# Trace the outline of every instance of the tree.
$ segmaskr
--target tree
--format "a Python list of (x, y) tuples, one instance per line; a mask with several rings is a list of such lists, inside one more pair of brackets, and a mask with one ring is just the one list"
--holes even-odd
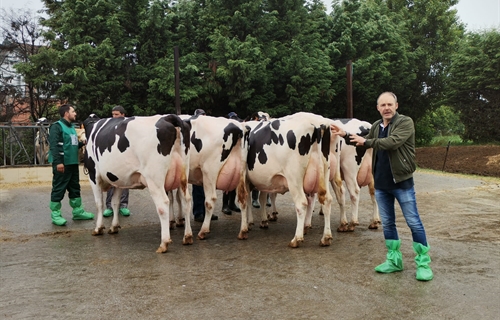
[(478, 142), (500, 142), (500, 57), (498, 49), (500, 45), (500, 33), (497, 29), (475, 33), (468, 33), (458, 51), (452, 55), (452, 62), (449, 75), (448, 92), (447, 96), (450, 104), (460, 111), (462, 121), (465, 127), (463, 139)]
[(400, 104), (404, 109), (406, 114), (412, 117), (416, 121), (425, 114), (427, 110), (435, 109), (443, 103), (446, 79), (451, 62), (451, 55), (458, 50), (460, 40), (463, 36), (464, 26), (458, 22), (457, 10), (452, 8), (459, 0), (388, 0), (379, 2), (386, 3), (390, 10), (398, 14), (404, 24), (399, 30), (409, 43), (407, 51), (413, 54), (411, 66), (415, 76), (403, 91), (397, 92)]
[(379, 94), (385, 91), (395, 92), (398, 96), (403, 95), (406, 90), (413, 82), (416, 76), (413, 69), (414, 58), (410, 48), (409, 42), (404, 35), (404, 24), (399, 14), (391, 11), (379, 1), (344, 1), (340, 3), (334, 3), (332, 15), (333, 23), (330, 36), (331, 42), (329, 46), (332, 63), (337, 71), (334, 81), (334, 90), (338, 93), (337, 98), (333, 102), (331, 117), (344, 117), (347, 103), (346, 94), (346, 60), (353, 60), (353, 85), (354, 117), (370, 121), (374, 121), (380, 117), (376, 109), (376, 100)]
[(53, 87), (55, 83), (42, 82), (38, 82), (32, 77), (33, 73), (29, 68), (30, 61), (41, 49), (46, 44), (42, 35), (42, 28), (37, 22), (39, 18), (30, 9), (10, 10), (2, 9), (1, 27), (0, 27), (4, 40), (2, 47), (2, 52), (8, 52), (14, 55), (19, 63), (14, 66), (17, 72), (24, 76), (24, 85), (13, 85), (10, 78), (1, 78), (2, 93), (7, 93), (12, 99), (13, 108), (20, 112), (18, 106), (25, 105), (33, 120), (43, 117), (49, 116), (55, 101), (51, 99), (54, 92)]

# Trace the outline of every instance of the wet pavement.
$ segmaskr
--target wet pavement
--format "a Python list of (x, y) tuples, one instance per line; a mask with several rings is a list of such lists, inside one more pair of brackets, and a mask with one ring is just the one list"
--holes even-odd
[[(500, 312), (500, 212), (498, 204), (500, 181), (418, 172), (415, 178), (420, 211), (429, 239), (434, 280), (425, 283), (415, 280), (414, 254), (411, 247), (411, 235), (402, 218), (398, 218), (405, 270), (399, 273), (386, 275), (375, 273), (373, 268), (386, 258), (382, 230), (368, 230), (371, 209), (366, 189), (362, 189), (358, 229), (351, 233), (333, 233), (332, 246), (319, 247), (323, 226), (323, 218), (314, 213), (313, 227), (299, 248), (291, 249), (286, 245), (294, 237), (296, 218), (289, 194), (278, 195), (278, 221), (270, 223), (269, 229), (252, 228), (248, 240), (237, 240), (240, 223), (240, 213), (228, 216), (221, 213), (221, 196), (216, 209), (219, 220), (211, 222), (211, 231), (206, 240), (195, 240), (193, 245), (182, 246), (183, 228), (171, 231), (173, 242), (165, 254), (154, 253), (160, 242), (160, 221), (147, 190), (130, 190), (130, 217), (120, 217), (121, 231), (114, 235), (90, 236), (96, 221), (72, 221), (67, 197), (63, 202), (63, 215), (68, 221), (66, 228), (51, 225), (48, 204), (51, 185), (0, 186), (0, 319), (340, 319), (498, 319)], [(82, 198), (86, 209), (95, 212), (95, 206), (89, 184), (82, 185)], [(332, 231), (338, 226), (337, 205), (332, 206)], [(193, 233), (198, 233), (202, 223), (192, 221)], [(107, 217), (104, 224), (109, 227), (111, 220)]]

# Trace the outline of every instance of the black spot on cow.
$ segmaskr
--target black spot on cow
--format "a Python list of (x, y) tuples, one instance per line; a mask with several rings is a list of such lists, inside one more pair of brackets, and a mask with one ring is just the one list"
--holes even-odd
[(108, 179), (112, 182), (114, 182), (118, 181), (118, 177), (113, 174), (114, 173), (108, 172), (107, 171), (106, 175)]
[(92, 181), (94, 185), (97, 184), (96, 181), (96, 172), (95, 163), (93, 159), (89, 157), (88, 156), (87, 151), (85, 151), (84, 158), (84, 167), (87, 169), (90, 180)]
[(330, 147), (331, 133), (330, 128), (324, 125), (321, 125), (321, 129), (323, 133), (321, 144), (321, 150), (324, 158), (328, 160), (329, 159)]
[(287, 133), (287, 139), (288, 147), (293, 150), (295, 150), (297, 142), (297, 139), (293, 130), (289, 130)]
[(253, 170), (255, 166), (255, 163), (258, 157), (260, 163), (265, 164), (267, 161), (267, 156), (264, 150), (264, 145), (270, 145), (272, 140), (271, 135), (272, 134), (269, 122), (260, 122), (250, 133), (248, 137), (248, 146), (247, 165), (249, 170)]
[(357, 146), (356, 149), (356, 153), (355, 158), (358, 165), (361, 163), (362, 159), (366, 152), (366, 147), (361, 146)]
[[(118, 142), (117, 147), (120, 152), (124, 152), (130, 145), (129, 141), (125, 136), (126, 129), (128, 124), (136, 118), (134, 117), (125, 118), (121, 117), (119, 118), (113, 118), (101, 119), (95, 123), (88, 119), (84, 121), (84, 126), (86, 131), (86, 135), (93, 141), (96, 152), (96, 160), (99, 161), (99, 159), (105, 150), (111, 151), (112, 146), (114, 145), (118, 135)], [(87, 130), (92, 131), (87, 135)]]
[[(158, 153), (164, 156), (169, 155), (174, 145), (176, 139), (177, 133), (175, 128), (175, 124), (176, 124), (182, 128), (182, 122), (179, 117), (172, 115), (162, 116), (156, 123), (155, 126), (157, 129), (157, 136), (158, 142), (157, 149)], [(176, 121), (179, 120), (179, 122)]]
[(231, 144), (229, 148), (230, 149), (222, 149), (221, 160), (219, 161), (223, 162), (229, 155), (232, 149), (243, 136), (243, 133), (240, 127), (239, 127), (233, 123), (229, 123), (224, 129), (223, 141), (224, 139), (225, 143), (231, 136)]
[(358, 129), (358, 133), (356, 133), (360, 136), (364, 136), (363, 137), (367, 135), (368, 135), (370, 129), (364, 126), (360, 126)]
[(279, 130), (280, 126), (280, 120), (275, 120), (271, 122), (271, 125), (274, 130)]
[(203, 144), (202, 140), (197, 138), (196, 137), (196, 132), (193, 132), (191, 136), (191, 142), (194, 146), (198, 153), (202, 150)]
[(312, 143), (312, 138), (310, 134), (308, 133), (309, 134), (300, 137), (300, 140), (298, 144), (298, 150), (300, 155), (304, 155), (309, 153)]

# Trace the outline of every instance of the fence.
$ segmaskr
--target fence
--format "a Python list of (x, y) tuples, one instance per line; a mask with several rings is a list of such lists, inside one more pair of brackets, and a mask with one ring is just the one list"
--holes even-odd
[(48, 143), (48, 130), (50, 125), (47, 121), (28, 125), (14, 125), (10, 123), (0, 123), (0, 154), (1, 160), (0, 167), (15, 166), (34, 166), (47, 165)]

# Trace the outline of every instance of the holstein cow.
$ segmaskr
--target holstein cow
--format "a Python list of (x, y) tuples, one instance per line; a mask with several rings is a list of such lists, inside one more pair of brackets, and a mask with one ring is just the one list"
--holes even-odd
[[(217, 198), (216, 189), (227, 192), (237, 189), (238, 199), (245, 199), (246, 195), (240, 193), (245, 191), (246, 157), (247, 152), (243, 145), (243, 138), (247, 129), (238, 121), (221, 117), (201, 116), (182, 116), (182, 118), (191, 125), (191, 135), (190, 139), (191, 145), (189, 157), (190, 161), (188, 180), (193, 185), (203, 186), (205, 197), (205, 216), (203, 224), (198, 234), (198, 239), (204, 239), (210, 231), (210, 223)], [(191, 211), (179, 210), (189, 214)]]
[[(328, 119), (309, 113), (302, 112), (293, 115), (269, 121), (260, 121), (252, 128), (247, 137), (248, 145), (246, 191), (252, 186), (263, 192), (278, 193), (290, 192), (295, 206), (297, 217), (297, 223), (295, 235), (289, 244), (293, 248), (298, 247), (303, 240), (306, 211), (311, 208), (316, 194), (324, 210), (324, 230), (320, 245), (327, 246), (331, 244), (332, 236), (330, 226), (330, 214), (332, 198), (328, 185), (329, 173), (330, 141), (331, 137)], [(248, 214), (242, 214), (242, 227), (238, 239), (247, 239), (248, 223), (252, 217), (250, 206), (251, 201), (248, 190), (246, 201), (241, 201), (242, 211)], [(249, 123), (249, 129), (253, 126)]]
[[(342, 138), (339, 142), (340, 158), (339, 167), (342, 180), (344, 180), (350, 195), (351, 203), (351, 222), (347, 221), (345, 206), (345, 190), (341, 180), (339, 181), (332, 175), (330, 180), (340, 207), (340, 225), (337, 230), (338, 232), (354, 231), (355, 227), (359, 224), (358, 217), (360, 194), (360, 187), (368, 186), (371, 198), (373, 210), (372, 220), (369, 226), (370, 229), (377, 229), (379, 224), (381, 223), (374, 193), (374, 183), (372, 173), (372, 149), (367, 149), (362, 147), (358, 147), (346, 143), (345, 139)], [(343, 128), (347, 132), (363, 136), (367, 134), (371, 127), (371, 123), (355, 119), (339, 119), (332, 122)]]
[[(189, 172), (189, 138), (190, 126), (175, 115), (158, 115), (146, 117), (111, 118), (99, 119), (92, 115), (84, 123), (87, 134), (87, 149), (84, 160), (85, 166), (88, 170), (90, 183), (94, 194), (97, 208), (97, 223), (93, 235), (103, 235), (103, 192), (107, 190), (112, 186), (116, 188), (112, 200), (112, 204), (114, 215), (109, 233), (117, 233), (119, 229), (118, 212), (119, 201), (123, 188), (133, 188), (140, 189), (148, 187), (156, 207), (161, 223), (161, 242), (157, 252), (162, 253), (167, 251), (168, 245), (171, 241), (169, 227), (169, 200), (165, 191), (180, 189), (182, 205), (190, 213), (191, 207), (191, 197), (188, 187), (187, 177)], [(183, 240), (183, 244), (193, 244), (192, 233), (189, 219), (187, 219)]]

